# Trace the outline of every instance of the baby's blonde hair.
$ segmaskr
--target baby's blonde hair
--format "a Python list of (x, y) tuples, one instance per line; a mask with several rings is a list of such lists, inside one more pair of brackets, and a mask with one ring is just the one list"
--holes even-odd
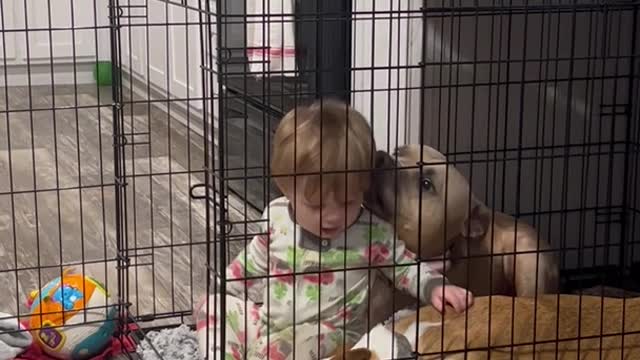
[[(296, 187), (302, 186), (304, 196), (309, 199), (319, 196), (324, 197), (332, 192), (338, 198), (334, 200), (343, 200), (346, 192), (367, 191), (370, 185), (370, 172), (373, 168), (376, 147), (369, 124), (362, 114), (346, 104), (333, 100), (319, 100), (308, 106), (298, 106), (287, 113), (281, 121), (274, 136), (271, 166), (271, 173), (277, 185), (284, 194), (291, 194), (294, 188), (294, 178)], [(320, 188), (322, 172), (322, 189)]]

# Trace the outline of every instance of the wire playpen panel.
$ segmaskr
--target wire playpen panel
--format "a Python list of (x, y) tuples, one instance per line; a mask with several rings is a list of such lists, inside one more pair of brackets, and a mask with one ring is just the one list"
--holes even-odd
[[(119, 5), (116, 66), (122, 73), (121, 82), (114, 85), (121, 102), (117, 109), (121, 135), (124, 140), (120, 157), (122, 168), (124, 228), (123, 256), (127, 259), (127, 275), (126, 298), (132, 312), (140, 319), (172, 318), (190, 313), (197, 293), (205, 291), (208, 261), (209, 233), (215, 230), (214, 207), (209, 205), (206, 196), (213, 200), (212, 154), (211, 142), (205, 140), (214, 138), (212, 120), (217, 99), (217, 87), (208, 74), (213, 70), (215, 62), (211, 57), (212, 40), (200, 35), (201, 31), (213, 35), (215, 27), (210, 14), (211, 10), (200, 4), (200, 8), (184, 7), (168, 2), (124, 2)], [(157, 272), (156, 267), (166, 269)]]

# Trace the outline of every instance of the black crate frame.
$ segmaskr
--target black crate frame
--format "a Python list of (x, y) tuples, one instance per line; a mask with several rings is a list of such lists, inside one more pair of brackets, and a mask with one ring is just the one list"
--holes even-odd
[[(551, 233), (555, 216), (564, 235), (558, 248), (564, 264), (569, 253), (592, 249), (594, 262), (590, 267), (579, 253), (578, 267), (562, 270), (562, 289), (566, 292), (581, 292), (584, 288), (603, 284), (614, 285), (632, 293), (640, 290), (640, 262), (636, 259), (640, 241), (640, 82), (638, 78), (640, 27), (638, 16), (640, 1), (493, 0), (485, 2), (461, 0), (423, 0), (419, 10), (367, 12), (359, 14), (373, 18), (418, 18), (424, 21), (420, 62), (395, 66), (402, 69), (419, 68), (422, 73), (420, 86), (414, 89), (382, 89), (370, 90), (419, 90), (421, 102), (420, 144), (432, 144), (448, 156), (451, 163), (467, 169), (470, 182), (485, 186), (486, 202), (521, 219), (529, 219)], [(171, 297), (175, 299), (173, 255), (181, 248), (206, 259), (202, 263), (189, 263), (192, 286), (194, 267), (201, 266), (202, 292), (222, 294), (220, 306), (225, 309), (225, 271), (233, 246), (245, 244), (254, 233), (252, 226), (265, 222), (248, 216), (278, 194), (268, 170), (270, 142), (274, 126), (288, 108), (272, 103), (271, 84), (263, 81), (260, 95), (246, 91), (249, 78), (246, 59), (235, 55), (239, 48), (227, 44), (228, 25), (246, 25), (247, 18), (226, 12), (231, 1), (178, 0), (109, 0), (109, 26), (103, 26), (15, 30), (5, 30), (5, 11), (0, 3), (3, 38), (7, 32), (54, 31), (109, 31), (113, 79), (111, 104), (97, 104), (97, 108), (110, 108), (113, 120), (113, 182), (101, 182), (100, 188), (112, 187), (115, 195), (115, 234), (116, 256), (112, 259), (117, 269), (117, 292), (114, 296), (120, 319), (119, 335), (129, 334), (131, 323), (149, 325), (147, 330), (188, 323), (193, 310), (172, 305), (168, 311), (158, 311), (141, 307), (137, 287), (150, 286), (137, 280), (137, 269), (164, 265), (154, 257), (155, 251), (168, 251), (171, 257)], [(198, 62), (202, 95), (178, 97), (160, 94), (137, 100), (131, 88), (133, 79), (124, 69), (131, 66), (131, 36), (124, 40), (124, 32), (136, 28), (147, 29), (146, 51), (155, 46), (149, 38), (149, 27), (165, 28), (168, 45), (168, 29), (182, 26), (198, 28), (197, 41), (186, 32), (185, 41), (200, 49)], [(194, 168), (189, 154), (185, 170), (152, 171), (138, 174), (133, 163), (135, 146), (151, 146), (151, 130), (135, 131), (132, 108), (165, 105), (199, 103), (199, 116), (202, 121), (202, 159)], [(139, 245), (136, 240), (136, 179), (183, 176), (189, 177), (189, 203), (203, 203), (205, 227), (187, 243), (174, 243), (172, 232), (169, 244)], [(523, 140), (523, 129), (527, 124), (525, 87), (537, 85), (537, 117), (536, 130), (544, 133), (547, 120), (546, 108), (540, 111), (542, 95), (556, 99), (543, 84), (566, 84), (570, 101), (583, 83), (593, 99), (594, 88), (600, 93), (596, 122), (583, 123), (583, 131), (571, 127), (574, 109), (567, 103), (560, 116), (554, 108), (552, 132), (562, 133), (563, 141), (557, 143), (554, 135), (532, 145)], [(581, 160), (581, 178), (589, 177), (588, 163), (596, 157), (598, 170), (606, 171), (605, 205), (590, 204), (588, 185), (580, 185), (580, 206), (568, 206), (570, 159)], [(528, 160), (535, 163), (534, 183), (548, 181), (551, 188), (556, 164), (561, 164), (560, 207), (553, 209), (554, 196), (544, 199), (550, 209), (525, 208), (521, 169)], [(471, 90), (471, 134), (481, 133), (476, 124), (477, 92), (489, 88), (486, 141), (482, 146), (459, 139), (465, 112), (458, 99)], [(186, 14), (196, 14), (198, 19), (149, 24), (148, 17), (149, 5), (156, 3), (167, 9), (179, 9)], [(257, 136), (263, 154), (257, 165), (249, 165), (247, 118), (253, 116), (263, 122)], [(278, 83), (279, 96), (292, 96), (294, 105), (319, 96), (317, 89), (305, 89), (297, 80), (290, 84)], [(593, 245), (566, 245), (567, 229), (572, 217), (579, 216), (578, 234), (594, 231)], [(537, 47), (527, 45), (527, 20), (539, 15), (549, 28), (542, 26), (538, 56), (527, 55)], [(576, 54), (576, 17), (589, 16), (589, 38), (587, 54)], [(504, 193), (497, 195), (496, 184), (502, 170), (501, 186), (506, 187), (507, 163), (515, 164), (517, 176), (514, 205)], [(486, 59), (479, 59), (479, 23), (485, 19), (491, 19), (490, 50)], [(474, 27), (473, 60), (461, 56), (463, 29), (468, 19)], [(435, 39), (434, 30), (449, 34), (452, 45), (437, 59), (429, 42)], [(524, 21), (522, 56), (511, 55), (513, 28), (521, 17)], [(561, 56), (560, 26), (570, 26), (570, 54)], [(229, 156), (233, 130), (244, 137), (237, 160)], [(310, 21), (324, 17), (348, 21), (354, 14), (317, 11)], [(230, 218), (232, 197), (243, 199), (242, 220)], [(46, 110), (61, 110), (54, 104), (51, 108), (3, 109), (0, 114), (8, 114)], [(510, 116), (518, 119), (516, 141), (509, 143), (508, 127), (515, 123)], [(517, 106), (501, 105), (501, 101), (513, 91), (517, 96)], [(535, 204), (543, 203), (542, 186), (533, 187)], [(392, 66), (373, 66), (359, 71), (393, 71)], [(349, 85), (338, 93), (321, 94), (341, 96), (355, 92)], [(539, 72), (539, 78), (531, 77), (527, 71), (532, 63)], [(337, 78), (356, 70), (345, 64)], [(262, 187), (257, 196), (248, 194), (249, 186)], [(613, 158), (618, 158), (622, 168), (614, 174)], [(604, 264), (596, 264), (598, 249), (603, 251)], [(484, 183), (473, 166), (485, 168)], [(612, 200), (614, 187), (621, 189), (620, 199)], [(478, 79), (479, 68), (489, 71), (488, 77)], [(194, 286), (190, 287), (189, 305), (194, 306)], [(613, 95), (608, 98), (606, 83), (614, 85)], [(460, 80), (470, 67), (473, 79)], [(13, 198), (19, 191), (11, 190), (0, 194)], [(17, 266), (2, 273), (31, 270)], [(2, 68), (8, 89), (6, 59)], [(556, 117), (570, 119), (557, 126)], [(167, 142), (170, 156), (172, 147), (170, 132)], [(598, 245), (602, 231), (608, 240)], [(633, 33), (623, 34), (622, 23)], [(77, 103), (65, 110), (82, 109)], [(622, 139), (616, 139), (616, 129), (622, 132)], [(90, 265), (84, 259), (79, 263), (66, 265)], [(502, 54), (503, 41), (507, 42), (506, 54)], [(587, 74), (576, 75), (585, 65)], [(167, 113), (167, 125), (175, 120)], [(189, 209), (189, 232), (193, 213)], [(608, 252), (617, 247), (616, 257)], [(170, 199), (169, 215), (174, 216)], [(576, 143), (571, 138), (583, 134)], [(566, 66), (569, 75), (560, 74)], [(596, 188), (596, 201), (602, 197)], [(499, 39), (495, 46), (496, 25)], [(594, 106), (590, 100), (583, 107)], [(63, 269), (62, 264), (49, 267)], [(55, 66), (51, 63), (52, 80)]]

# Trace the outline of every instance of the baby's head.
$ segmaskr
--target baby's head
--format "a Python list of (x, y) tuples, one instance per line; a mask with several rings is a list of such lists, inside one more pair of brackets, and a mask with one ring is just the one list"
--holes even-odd
[(331, 239), (339, 235), (356, 220), (360, 213), (364, 194), (370, 186), (371, 171), (374, 164), (376, 148), (371, 129), (366, 119), (358, 112), (344, 103), (331, 100), (320, 100), (308, 106), (298, 106), (285, 115), (281, 121), (274, 136), (271, 166), (271, 173), (278, 188), (290, 201), (293, 207), (297, 223), (306, 230), (322, 238)]

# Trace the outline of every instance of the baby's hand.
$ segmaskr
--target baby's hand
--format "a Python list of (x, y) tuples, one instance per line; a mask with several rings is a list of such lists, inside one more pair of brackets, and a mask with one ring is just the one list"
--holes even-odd
[[(431, 294), (431, 304), (441, 313), (444, 311), (445, 303), (450, 304), (457, 312), (461, 312), (465, 310), (473, 304), (473, 294), (469, 291), (460, 287), (452, 285), (445, 285), (443, 293), (443, 286), (438, 286), (434, 288)], [(468, 300), (464, 299), (467, 294)]]

